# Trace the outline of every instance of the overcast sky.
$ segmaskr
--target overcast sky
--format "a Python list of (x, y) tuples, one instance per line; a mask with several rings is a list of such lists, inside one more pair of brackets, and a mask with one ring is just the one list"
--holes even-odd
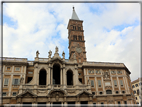
[(4, 3), (3, 8), (3, 57), (9, 57), (28, 58), (28, 60), (34, 60), (38, 49), (40, 53), (39, 57), (43, 58), (47, 58), (49, 50), (51, 50), (53, 55), (55, 51), (55, 47), (58, 46), (59, 48), (59, 53), (62, 58), (62, 52), (65, 51), (65, 58), (67, 59), (69, 58), (68, 41), (68, 32), (67, 28), (68, 22), (72, 15), (72, 7), (74, 6), (77, 14), (80, 20), (83, 20), (83, 27), (84, 31), (85, 41), (87, 56), (87, 61), (104, 62), (113, 62), (124, 63), (131, 72), (131, 79), (132, 81), (138, 78), (140, 74), (140, 3), (42, 3)]

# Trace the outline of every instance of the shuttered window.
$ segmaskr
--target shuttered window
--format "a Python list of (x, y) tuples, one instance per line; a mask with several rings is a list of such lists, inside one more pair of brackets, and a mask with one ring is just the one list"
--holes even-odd
[(7, 78), (5, 78), (4, 85), (4, 86), (8, 86), (9, 79)]
[(120, 85), (123, 86), (123, 82), (124, 81), (120, 80)]
[(114, 80), (114, 86), (117, 86), (117, 82), (118, 81)]
[(19, 85), (20, 83), (20, 79), (13, 79), (12, 85)]
[(101, 80), (98, 80), (98, 86), (101, 87)]
[(94, 87), (94, 80), (91, 80), (91, 87)]

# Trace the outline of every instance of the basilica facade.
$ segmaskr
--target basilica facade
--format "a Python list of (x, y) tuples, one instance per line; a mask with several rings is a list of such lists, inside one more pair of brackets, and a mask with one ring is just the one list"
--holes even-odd
[(130, 75), (131, 73), (126, 66), (122, 63), (97, 62), (91, 62), (87, 61), (86, 54), (84, 35), (83, 25), (83, 21), (79, 19), (76, 13), (74, 7), (72, 16), (68, 23), (67, 30), (68, 28), (69, 50), (69, 59), (65, 59), (65, 54), (63, 51), (62, 56), (59, 56), (58, 47), (55, 47), (55, 53), (52, 54), (51, 49), (49, 52), (48, 58), (39, 58), (39, 53), (37, 50), (35, 60), (29, 62), (27, 58), (17, 58), (3, 57), (2, 70), (3, 74), (2, 75), (3, 79), (2, 84), (3, 89), (2, 90), (2, 104), (28, 104), (32, 106), (40, 104), (50, 104), (48, 105), (57, 104), (71, 104), (75, 105), (75, 104), (79, 105), (86, 104), (94, 105), (101, 104), (134, 104), (135, 100), (132, 89)]

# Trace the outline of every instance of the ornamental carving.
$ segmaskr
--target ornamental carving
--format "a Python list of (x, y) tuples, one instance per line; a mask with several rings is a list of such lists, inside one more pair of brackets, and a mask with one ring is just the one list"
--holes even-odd
[(110, 77), (109, 72), (104, 72), (104, 79), (109, 79)]

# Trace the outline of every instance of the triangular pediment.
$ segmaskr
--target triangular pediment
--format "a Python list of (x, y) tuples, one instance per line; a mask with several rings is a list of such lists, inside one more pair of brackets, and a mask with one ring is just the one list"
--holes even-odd
[(77, 96), (92, 96), (92, 94), (90, 94), (90, 93), (86, 91), (84, 91), (80, 92)]
[(64, 61), (60, 58), (56, 57), (57, 58), (52, 58), (49, 62), (59, 61), (61, 63), (66, 62)]
[(37, 97), (37, 95), (32, 92), (31, 92), (28, 90), (16, 96), (19, 97), (29, 97), (27, 98), (32, 97)]

